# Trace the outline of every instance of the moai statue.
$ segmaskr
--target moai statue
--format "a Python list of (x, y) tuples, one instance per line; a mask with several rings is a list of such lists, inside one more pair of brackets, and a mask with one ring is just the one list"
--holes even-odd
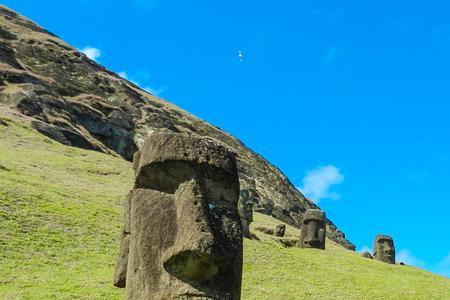
[(275, 229), (274, 231), (274, 235), (278, 237), (284, 237), (286, 229), (286, 225), (284, 224), (278, 224)]
[(325, 249), (326, 223), (325, 213), (318, 209), (307, 209), (304, 215), (301, 229), (299, 243), (300, 248), (312, 248)]
[[(125, 205), (125, 222), (121, 250), (116, 268), (115, 286), (126, 287), (126, 299), (209, 299), (240, 300), (242, 272), (242, 236), (240, 220), (237, 205), (238, 201), (239, 187), (235, 155), (224, 147), (209, 140), (182, 134), (160, 132), (149, 136), (141, 149), (137, 164), (134, 187)], [(123, 268), (126, 263), (126, 280), (123, 279)]]
[(241, 219), (242, 228), (243, 236), (247, 238), (251, 238), (250, 227), (250, 223), (253, 222), (253, 203), (250, 201), (249, 194), (248, 190), (241, 190), (240, 193), (238, 208), (239, 208), (239, 212)]
[(391, 264), (395, 264), (395, 251), (394, 242), (392, 238), (390, 236), (382, 234), (378, 234), (375, 238), (373, 248), (373, 258), (376, 260), (387, 263)]

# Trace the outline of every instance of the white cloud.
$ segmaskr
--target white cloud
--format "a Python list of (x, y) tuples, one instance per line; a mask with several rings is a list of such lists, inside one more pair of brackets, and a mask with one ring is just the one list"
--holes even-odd
[(412, 265), (418, 267), (423, 267), (425, 266), (425, 262), (419, 259), (412, 254), (410, 250), (406, 249), (402, 249), (396, 253), (396, 261), (400, 263), (401, 262), (405, 263), (407, 265)]
[(362, 246), (359, 250), (360, 253), (361, 251), (361, 253), (366, 251), (370, 253), (372, 253), (372, 249), (370, 247), (366, 246)]
[(160, 88), (156, 89), (149, 87), (148, 86), (143, 88), (143, 89), (152, 94), (158, 96), (160, 95), (168, 89), (168, 86), (166, 85)]
[(328, 49), (327, 50), (323, 58), (322, 59), (322, 63), (328, 65), (332, 63), (338, 58), (348, 53), (350, 48), (350, 44), (346, 43), (348, 44), (338, 45), (334, 45)]
[(450, 278), (450, 251), (445, 258), (440, 262), (437, 265), (437, 266), (436, 270), (438, 274), (445, 276), (449, 278)]
[(128, 79), (127, 74), (126, 72), (122, 71), (117, 73), (120, 77), (121, 77), (125, 79)]
[[(123, 78), (130, 81), (131, 82), (137, 86), (141, 87), (144, 90), (154, 95), (158, 96), (160, 95), (168, 89), (170, 87), (167, 85), (165, 85), (161, 87), (156, 89), (151, 87), (147, 86), (142, 87), (141, 83), (128, 77), (128, 75), (125, 71), (121, 71), (116, 73)], [(148, 75), (144, 76), (142, 74), (138, 74), (137, 78), (138, 77), (143, 77), (147, 79), (150, 77)], [(142, 73), (146, 74), (146, 72), (139, 72)]]
[(328, 49), (325, 55), (322, 60), (323, 63), (325, 64), (329, 64), (333, 62), (340, 54), (340, 50), (338, 46), (336, 44)]
[(89, 58), (95, 61), (101, 56), (101, 52), (100, 49), (92, 47), (86, 47), (80, 50), (80, 51), (86, 55)]
[(307, 172), (307, 175), (303, 179), (303, 185), (300, 189), (305, 195), (313, 201), (318, 202), (323, 199), (339, 199), (340, 195), (337, 194), (330, 191), (331, 186), (341, 183), (344, 179), (344, 176), (340, 172), (338, 168), (332, 165), (322, 166)]

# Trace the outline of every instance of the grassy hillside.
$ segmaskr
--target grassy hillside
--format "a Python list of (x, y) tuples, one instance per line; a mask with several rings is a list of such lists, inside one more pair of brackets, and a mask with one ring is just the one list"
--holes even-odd
[[(112, 272), (118, 250), (118, 237), (121, 225), (121, 203), (131, 184), (131, 165), (124, 160), (99, 153), (63, 146), (37, 133), (22, 122), (0, 113), (0, 299), (123, 299), (123, 290), (114, 288), (111, 283)], [(412, 267), (386, 264), (361, 258), (357, 254), (343, 249), (328, 241), (328, 247), (326, 251), (285, 248), (263, 234), (258, 234), (260, 241), (245, 240), (243, 294), (244, 299), (450, 299), (450, 280)], [(278, 221), (263, 215), (256, 215), (255, 225), (274, 226)], [(287, 233), (294, 237), (298, 235), (298, 230), (288, 226)]]

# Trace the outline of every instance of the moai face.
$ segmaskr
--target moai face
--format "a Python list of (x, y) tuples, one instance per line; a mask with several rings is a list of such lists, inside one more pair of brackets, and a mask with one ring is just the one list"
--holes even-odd
[(309, 209), (305, 212), (301, 228), (300, 239), (299, 243), (301, 248), (312, 248), (325, 249), (326, 223), (325, 213), (318, 209)]
[(286, 229), (286, 225), (284, 224), (278, 224), (275, 229), (274, 234), (275, 236), (280, 237), (284, 237)]
[(374, 242), (373, 251), (373, 258), (379, 261), (385, 262), (386, 263), (395, 264), (395, 250), (393, 238), (387, 235), (379, 234), (380, 235), (376, 235)]
[(127, 299), (239, 299), (242, 273), (242, 237), (240, 219), (237, 207), (239, 186), (235, 156), (224, 147), (207, 140), (185, 135), (169, 133), (158, 133), (148, 137), (141, 150), (137, 169), (134, 189), (130, 199), (130, 240), (126, 284)]

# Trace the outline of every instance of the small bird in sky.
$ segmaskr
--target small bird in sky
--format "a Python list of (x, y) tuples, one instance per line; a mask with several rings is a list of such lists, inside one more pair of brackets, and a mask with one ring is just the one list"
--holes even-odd
[(239, 61), (241, 61), (242, 62), (244, 58), (244, 56), (241, 50), (238, 50), (238, 57)]

